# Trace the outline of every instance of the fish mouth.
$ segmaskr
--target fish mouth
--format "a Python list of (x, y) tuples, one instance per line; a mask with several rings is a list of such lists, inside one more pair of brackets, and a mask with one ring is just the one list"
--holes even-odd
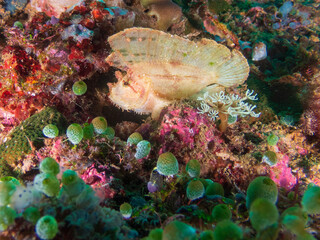
[(121, 108), (125, 110), (139, 109), (145, 104), (148, 98), (149, 93), (150, 89), (150, 82), (142, 80), (138, 81), (133, 80), (127, 75), (121, 77), (120, 78), (118, 74), (118, 82), (114, 83), (108, 83), (109, 91), (109, 97), (112, 101), (114, 103)]

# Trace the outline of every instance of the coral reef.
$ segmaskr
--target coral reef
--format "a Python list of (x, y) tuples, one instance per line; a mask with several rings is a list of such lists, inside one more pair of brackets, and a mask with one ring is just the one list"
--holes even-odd
[(319, 57), (320, 13), (318, 1), (212, 0), (205, 1), (165, 0), (54, 1), (50, 0), (0, 1), (0, 239), (94, 239), (141, 239), (145, 240), (166, 239), (240, 239), (320, 239), (320, 166)]

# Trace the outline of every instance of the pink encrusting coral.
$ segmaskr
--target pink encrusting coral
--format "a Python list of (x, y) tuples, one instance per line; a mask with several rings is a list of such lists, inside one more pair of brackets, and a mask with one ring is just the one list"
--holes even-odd
[(291, 169), (288, 165), (288, 164), (290, 160), (288, 155), (282, 155), (277, 164), (271, 167), (270, 172), (270, 178), (280, 187), (282, 187), (288, 190), (290, 190), (294, 187), (297, 182), (296, 178), (292, 173)]
[(179, 138), (180, 141), (177, 141), (172, 144), (168, 144), (163, 146), (160, 151), (159, 154), (173, 149), (174, 148), (178, 149), (183, 147), (187, 147), (193, 149), (198, 142), (196, 144), (196, 136), (199, 136), (200, 128), (205, 126), (208, 128), (205, 134), (205, 141), (200, 142), (201, 146), (202, 145), (206, 144), (216, 138), (218, 144), (224, 142), (216, 135), (214, 135), (215, 131), (217, 134), (217, 131), (213, 123), (208, 120), (205, 116), (198, 114), (197, 110), (188, 107), (182, 108), (176, 108), (168, 107), (168, 113), (164, 117), (161, 124), (160, 139), (163, 141), (165, 137), (172, 133)]
[[(170, 151), (178, 156), (182, 152), (191, 152), (195, 153), (197, 158), (201, 158), (204, 156), (204, 152), (209, 151), (213, 153), (219, 152), (223, 148), (222, 145), (223, 141), (220, 136), (222, 135), (217, 129), (214, 123), (208, 119), (205, 115), (199, 114), (196, 109), (188, 107), (174, 108), (176, 107), (169, 107), (161, 122), (158, 141), (161, 142), (161, 147), (159, 151), (159, 154)], [(190, 159), (184, 159), (184, 161), (188, 161)], [(210, 145), (214, 145), (212, 149)]]

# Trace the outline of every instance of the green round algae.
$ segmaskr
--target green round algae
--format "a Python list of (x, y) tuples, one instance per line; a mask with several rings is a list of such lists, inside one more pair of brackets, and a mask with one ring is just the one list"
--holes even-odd
[(301, 204), (302, 204), (304, 210), (309, 214), (319, 214), (320, 212), (320, 187), (318, 186), (312, 186), (306, 190), (302, 198)]
[(214, 236), (213, 231), (209, 230), (204, 230), (206, 231), (201, 232), (200, 236), (200, 240), (214, 240)]
[(178, 162), (175, 156), (170, 152), (165, 152), (167, 153), (163, 153), (158, 157), (157, 166), (157, 171), (162, 175), (168, 176), (177, 174), (179, 170), (179, 167)]
[(197, 179), (193, 179), (188, 183), (186, 192), (187, 194), (187, 198), (192, 201), (200, 198), (204, 196), (205, 190), (205, 189), (201, 181)]
[(63, 192), (70, 197), (74, 197), (77, 196), (82, 193), (87, 185), (84, 182), (77, 174), (75, 171), (69, 169), (62, 173), (62, 180), (61, 180), (63, 184), (62, 188), (62, 192)]
[(99, 117), (94, 118), (91, 123), (93, 124), (94, 130), (97, 134), (101, 134), (106, 131), (107, 127), (108, 127), (107, 120), (103, 117), (99, 116)]
[(16, 186), (13, 182), (7, 181), (3, 182), (0, 182), (0, 206), (5, 206), (9, 204), (10, 203), (10, 199), (12, 195), (13, 195), (16, 190)]
[(195, 177), (199, 177), (200, 175), (201, 166), (198, 160), (194, 159), (192, 159), (187, 163), (186, 168), (186, 170), (190, 177), (194, 178)]
[(294, 215), (292, 215), (288, 214), (284, 216), (281, 222), (286, 228), (296, 235), (300, 236), (305, 234), (305, 225), (303, 219), (299, 218), (298, 216)]
[(39, 220), (41, 216), (39, 211), (38, 208), (34, 207), (29, 207), (25, 209), (23, 213), (23, 217), (28, 221), (34, 224)]
[(56, 176), (60, 171), (60, 167), (58, 163), (52, 158), (50, 157), (45, 157), (40, 164), (39, 168), (40, 172), (44, 173), (48, 173), (52, 174)]
[(230, 125), (236, 122), (237, 120), (237, 116), (233, 116), (229, 115), (228, 118), (228, 124)]
[(212, 210), (212, 212), (211, 214), (213, 218), (214, 221), (219, 222), (225, 220), (230, 220), (232, 216), (232, 214), (229, 208), (226, 204), (218, 204), (220, 205), (216, 205)]
[(15, 177), (9, 176), (5, 176), (0, 178), (0, 182), (10, 182), (17, 186), (21, 185), (20, 184), (19, 179), (18, 181)]
[(115, 130), (111, 127), (107, 127), (106, 129), (102, 134), (106, 135), (108, 139), (112, 140), (114, 138), (115, 134)]
[(223, 220), (217, 224), (214, 230), (214, 240), (241, 240), (243, 237), (243, 233), (241, 228), (236, 224), (229, 220)]
[(59, 130), (57, 126), (53, 124), (49, 124), (45, 126), (42, 131), (44, 135), (45, 136), (49, 138), (54, 138), (58, 136), (59, 134)]
[(55, 218), (51, 216), (47, 215), (42, 217), (37, 221), (36, 226), (36, 234), (37, 234), (39, 238), (47, 240), (53, 239), (56, 235), (58, 232), (58, 224)]
[(24, 27), (24, 26), (20, 21), (16, 21), (16, 23), (15, 21), (13, 26), (21, 29), (21, 31)]
[(68, 139), (71, 143), (75, 145), (79, 143), (83, 138), (84, 135), (83, 130), (80, 124), (74, 123), (67, 128), (67, 132), (66, 134), (68, 138)]
[(251, 205), (249, 213), (249, 216), (252, 227), (258, 232), (259, 232), (274, 224), (278, 221), (279, 217), (279, 213), (277, 208), (274, 203), (273, 203), (267, 199), (263, 198), (257, 198)]
[(268, 145), (270, 146), (274, 146), (278, 143), (279, 139), (280, 138), (276, 135), (272, 134), (270, 134), (267, 138)]
[(211, 179), (206, 179), (200, 178), (199, 179), (203, 184), (206, 189), (210, 184), (214, 183), (213, 182)]
[(163, 230), (164, 229), (159, 228), (155, 228), (157, 229), (154, 229), (150, 231), (148, 236), (146, 240), (162, 240)]
[(72, 170), (68, 169), (67, 170), (63, 172), (62, 177), (62, 183), (65, 185), (71, 185), (77, 182), (79, 178), (76, 172)]
[(42, 192), (48, 196), (50, 197), (57, 196), (60, 190), (60, 183), (58, 179), (53, 174), (47, 173), (39, 173), (34, 179), (34, 185), (37, 190)]
[(132, 213), (132, 208), (130, 204), (128, 203), (124, 203), (120, 205), (120, 213), (122, 214), (123, 218), (128, 219), (131, 217)]
[(258, 198), (264, 198), (268, 200), (272, 203), (275, 204), (278, 198), (278, 189), (276, 184), (269, 177), (261, 176), (260, 177), (256, 177), (249, 185), (247, 190), (246, 203), (247, 209), (250, 209), (250, 207), (253, 201)]
[(271, 151), (266, 151), (263, 156), (262, 159), (262, 161), (267, 163), (270, 166), (275, 166), (273, 165), (277, 164), (277, 156), (275, 152)]
[(280, 222), (289, 230), (296, 235), (302, 239), (304, 239), (304, 238), (306, 234), (305, 227), (308, 221), (308, 214), (301, 208), (297, 206), (292, 207), (288, 208), (287, 209), (283, 211), (280, 217)]
[(127, 145), (137, 145), (139, 142), (143, 140), (143, 138), (139, 132), (135, 132), (133, 133), (128, 137), (127, 141)]
[(150, 142), (146, 140), (143, 140), (141, 141), (137, 144), (136, 151), (135, 155), (134, 155), (136, 159), (141, 159), (145, 157), (149, 154), (151, 150), (151, 146)]
[(1, 208), (0, 206), (0, 231), (3, 231), (7, 229), (10, 225), (14, 223), (14, 221), (17, 216), (17, 214), (15, 210), (10, 207), (6, 206), (2, 206)]
[(162, 240), (176, 240), (180, 239), (187, 240), (196, 240), (197, 238), (196, 231), (194, 228), (187, 224), (180, 221), (173, 221), (166, 225), (166, 226), (163, 231)]
[(306, 224), (308, 220), (308, 216), (306, 212), (301, 208), (297, 206), (293, 206), (288, 208), (283, 211), (280, 217), (280, 221), (282, 221), (283, 218), (287, 215), (293, 215), (298, 217), (302, 220), (303, 224), (303, 225), (307, 225)]
[(83, 81), (78, 81), (74, 83), (72, 87), (72, 90), (75, 95), (80, 96), (86, 93), (87, 89), (87, 86), (85, 82)]
[(205, 194), (208, 196), (212, 196), (217, 195), (224, 196), (224, 190), (222, 185), (216, 182), (214, 182), (212, 183), (207, 186)]
[(90, 123), (85, 123), (83, 127), (83, 138), (86, 139), (92, 139), (94, 135), (94, 128), (92, 123), (88, 124)]

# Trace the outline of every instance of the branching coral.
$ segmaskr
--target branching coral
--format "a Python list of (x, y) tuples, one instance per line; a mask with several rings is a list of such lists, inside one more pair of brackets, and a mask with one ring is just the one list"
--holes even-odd
[(256, 106), (243, 101), (248, 100), (257, 100), (257, 94), (253, 95), (253, 91), (247, 90), (246, 95), (243, 99), (238, 95), (233, 94), (231, 95), (226, 95), (222, 90), (220, 93), (216, 93), (211, 95), (207, 92), (204, 93), (203, 97), (198, 97), (197, 100), (202, 102), (199, 109), (198, 107), (199, 113), (203, 114), (207, 113), (210, 118), (214, 121), (219, 116), (221, 121), (220, 130), (224, 131), (226, 128), (228, 119), (228, 115), (235, 117), (239, 116), (243, 117), (249, 115), (253, 117), (259, 117), (261, 113), (256, 113), (253, 111), (256, 107)]

